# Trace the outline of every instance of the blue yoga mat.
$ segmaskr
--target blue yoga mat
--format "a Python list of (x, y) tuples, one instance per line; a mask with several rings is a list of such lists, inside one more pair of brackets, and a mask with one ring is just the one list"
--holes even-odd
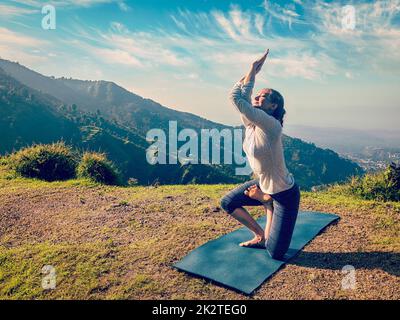
[[(339, 218), (337, 215), (326, 213), (300, 211), (298, 215), (289, 250), (282, 260), (275, 260), (271, 258), (265, 249), (246, 248), (238, 246), (238, 244), (251, 238), (252, 234), (248, 229), (244, 227), (209, 242), (197, 248), (192, 251), (180, 261), (172, 266), (182, 271), (211, 280), (233, 289), (249, 295), (273, 274), (284, 264), (295, 255), (309, 242), (331, 223)], [(260, 225), (264, 227), (266, 220), (265, 216), (257, 220)]]

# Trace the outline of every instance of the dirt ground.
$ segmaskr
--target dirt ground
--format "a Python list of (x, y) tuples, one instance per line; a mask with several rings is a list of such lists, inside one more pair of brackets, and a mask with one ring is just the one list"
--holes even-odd
[[(309, 244), (293, 259), (267, 281), (250, 297), (175, 270), (170, 266), (193, 249), (208, 241), (238, 228), (239, 224), (223, 212), (219, 206), (219, 198), (234, 186), (221, 185), (138, 187), (126, 188), (79, 184), (47, 183), (31, 184), (3, 180), (0, 186), (0, 294), (2, 298), (44, 299), (284, 299), (400, 299), (400, 253), (398, 228), (400, 212), (400, 206), (345, 198), (324, 193), (302, 193), (301, 210), (329, 212), (340, 215), (340, 220), (327, 228)], [(57, 288), (53, 290), (43, 290), (40, 285), (41, 267), (46, 264), (54, 265), (57, 271)], [(341, 284), (346, 275), (341, 269), (348, 264), (355, 267), (355, 287), (345, 290)], [(259, 208), (250, 210), (257, 217), (263, 213)]]

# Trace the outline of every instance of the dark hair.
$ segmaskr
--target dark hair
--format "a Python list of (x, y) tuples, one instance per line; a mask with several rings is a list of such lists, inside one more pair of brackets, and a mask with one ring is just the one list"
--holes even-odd
[(270, 102), (273, 104), (277, 104), (277, 107), (272, 115), (275, 118), (280, 122), (281, 126), (283, 126), (283, 119), (286, 112), (286, 111), (284, 108), (284, 99), (282, 95), (277, 91), (273, 89), (271, 89), (270, 98)]

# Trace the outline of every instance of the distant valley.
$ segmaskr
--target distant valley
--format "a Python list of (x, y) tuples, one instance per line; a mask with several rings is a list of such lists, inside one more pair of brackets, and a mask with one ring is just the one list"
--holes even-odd
[(308, 142), (311, 142), (319, 146), (333, 150), (342, 156), (351, 160), (357, 163), (365, 170), (371, 172), (382, 170), (391, 162), (400, 162), (400, 130), (394, 128), (391, 130), (363, 130), (336, 128), (328, 128), (308, 126), (292, 125), (285, 128), (286, 132), (290, 135), (298, 137)]

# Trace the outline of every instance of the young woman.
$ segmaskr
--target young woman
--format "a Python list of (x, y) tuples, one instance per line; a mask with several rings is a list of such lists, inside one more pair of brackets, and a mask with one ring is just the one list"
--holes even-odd
[[(239, 245), (247, 247), (265, 247), (273, 259), (282, 259), (289, 247), (299, 208), (300, 196), (300, 190), (293, 177), (288, 171), (285, 163), (282, 144), (282, 134), (283, 118), (285, 113), (283, 96), (277, 91), (272, 89), (262, 89), (252, 102), (251, 97), (256, 75), (261, 69), (268, 55), (268, 49), (262, 57), (253, 63), (248, 74), (235, 84), (230, 94), (230, 100), (240, 113), (242, 121), (246, 129), (243, 147), (256, 178), (237, 187), (221, 199), (221, 206), (225, 211), (251, 230), (254, 234), (254, 238)], [(260, 225), (254, 220), (243, 206), (264, 206), (267, 216), (267, 223), (264, 231)]]

